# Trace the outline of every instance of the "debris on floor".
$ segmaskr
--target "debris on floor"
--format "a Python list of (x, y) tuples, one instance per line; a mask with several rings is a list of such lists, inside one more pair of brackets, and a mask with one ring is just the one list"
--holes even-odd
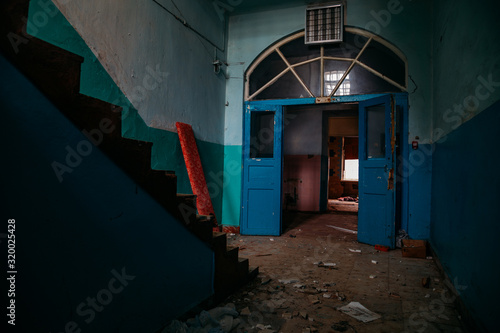
[(319, 298), (315, 295), (309, 295), (308, 297), (310, 302), (313, 304), (316, 304), (320, 302)]
[(269, 283), (271, 280), (270, 278), (266, 278), (262, 280), (261, 285), (265, 285)]
[(404, 257), (419, 258), (426, 258), (426, 248), (427, 242), (424, 240), (417, 240), (403, 239), (402, 242), (402, 256)]
[(381, 316), (369, 310), (362, 305), (358, 302), (351, 302), (347, 305), (339, 308), (338, 310), (356, 319), (365, 323), (373, 321), (377, 319), (381, 318)]
[(389, 248), (388, 246), (380, 245), (376, 245), (374, 246), (375, 250), (385, 252), (389, 252)]
[[(312, 225), (298, 221), (295, 228), (287, 231), (280, 237), (275, 237), (269, 242), (270, 236), (250, 236), (236, 235), (228, 240), (228, 246), (240, 246), (246, 249), (243, 256), (249, 258), (251, 265), (259, 267), (259, 276), (225, 299), (219, 306), (224, 307), (232, 302), (239, 314), (233, 317), (229, 314), (209, 331), (204, 327), (195, 328), (190, 325), (199, 314), (190, 320), (177, 323), (179, 330), (169, 332), (202, 333), (219, 333), (232, 327), (231, 333), (267, 333), (271, 332), (288, 333), (317, 332), (415, 332), (422, 329), (421, 322), (425, 320), (428, 328), (434, 325), (444, 325), (445, 331), (460, 332), (461, 323), (453, 303), (447, 303), (439, 296), (446, 295), (445, 286), (434, 260), (422, 260), (402, 257), (401, 251), (384, 251), (370, 245), (358, 243), (354, 234), (346, 233), (326, 225), (333, 225), (355, 230), (356, 225), (350, 222), (357, 217), (348, 214), (336, 215), (337, 220), (332, 220), (333, 215), (301, 214), (305, 218), (313, 218)], [(339, 310), (352, 302), (360, 302), (365, 310), (355, 308), (356, 312), (374, 311), (381, 319), (364, 322)], [(430, 289), (422, 287), (421, 280), (425, 277), (430, 277)], [(444, 306), (437, 307), (433, 306), (440, 299)], [(298, 238), (290, 238), (288, 234), (296, 234)], [(411, 317), (415, 319), (413, 323), (407, 320)], [(377, 274), (373, 280), (368, 276)]]
[(248, 316), (252, 314), (251, 313), (249, 309), (249, 307), (246, 307), (240, 311), (240, 315), (244, 316)]
[(319, 267), (323, 267), (333, 269), (339, 269), (336, 266), (338, 265), (335, 263), (324, 263), (320, 261), (320, 262), (317, 263), (318, 268)]
[(349, 329), (347, 328), (351, 328), (355, 331), (353, 327), (346, 321), (341, 321), (337, 323), (336, 323), (331, 326), (331, 328), (338, 332), (345, 332)]
[(238, 318), (239, 315), (235, 308), (234, 304), (230, 303), (222, 307), (214, 308), (208, 311), (203, 310), (196, 316), (187, 320), (185, 323), (178, 320), (174, 320), (161, 332), (163, 333), (225, 333), (230, 332), (242, 323), (242, 319)]
[(337, 230), (353, 234), (357, 234), (358, 233), (357, 231), (343, 228), (330, 225), (325, 225), (328, 227), (333, 228)]
[(401, 229), (400, 229), (396, 238), (396, 247), (398, 248), (402, 248), (402, 240), (405, 239), (409, 239), (409, 235), (407, 234), (405, 230)]
[(340, 197), (336, 199), (339, 201), (343, 201), (358, 202), (358, 198), (355, 198), (348, 196), (344, 197)]

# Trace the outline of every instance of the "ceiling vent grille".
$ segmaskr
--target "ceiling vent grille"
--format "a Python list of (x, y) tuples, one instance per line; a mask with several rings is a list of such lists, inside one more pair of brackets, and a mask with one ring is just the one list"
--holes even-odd
[(311, 6), (306, 9), (305, 44), (331, 43), (343, 41), (343, 34), (344, 16), (343, 5), (340, 3), (320, 6)]

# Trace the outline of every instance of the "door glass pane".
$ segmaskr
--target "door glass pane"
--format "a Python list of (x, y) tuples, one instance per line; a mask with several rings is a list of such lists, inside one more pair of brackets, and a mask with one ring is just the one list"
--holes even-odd
[(380, 103), (380, 105), (370, 106), (366, 108), (367, 122), (367, 158), (385, 158), (385, 105)]
[(273, 158), (274, 142), (274, 118), (275, 112), (252, 112), (251, 115), (250, 144), (250, 158)]

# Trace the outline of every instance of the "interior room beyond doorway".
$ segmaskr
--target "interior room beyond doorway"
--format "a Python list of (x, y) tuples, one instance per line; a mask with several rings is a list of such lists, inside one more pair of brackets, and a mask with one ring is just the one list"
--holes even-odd
[(283, 225), (285, 229), (296, 223), (304, 213), (328, 214), (332, 225), (335, 225), (336, 214), (348, 214), (353, 215), (354, 223), (350, 223), (349, 229), (357, 231), (358, 188), (358, 107), (356, 102), (347, 104), (295, 106), (286, 108), (284, 118), (283, 145)]

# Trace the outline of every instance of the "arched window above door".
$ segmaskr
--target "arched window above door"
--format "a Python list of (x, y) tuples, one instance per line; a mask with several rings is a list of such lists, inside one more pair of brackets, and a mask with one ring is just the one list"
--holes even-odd
[(380, 37), (361, 29), (346, 26), (343, 43), (318, 45), (305, 45), (304, 40), (304, 30), (281, 40), (264, 51), (251, 65), (247, 70), (245, 76), (245, 101), (257, 100), (320, 97), (324, 97), (395, 92), (403, 92), (407, 90), (407, 62), (405, 56), (394, 46)]

